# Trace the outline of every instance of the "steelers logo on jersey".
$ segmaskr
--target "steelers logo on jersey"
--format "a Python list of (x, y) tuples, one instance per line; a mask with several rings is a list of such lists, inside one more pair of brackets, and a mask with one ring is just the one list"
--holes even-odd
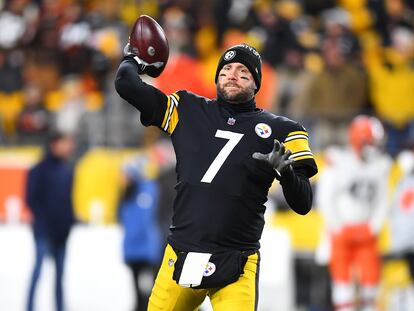
[(214, 263), (210, 262), (208, 262), (204, 271), (203, 276), (206, 277), (207, 277), (211, 275), (216, 271), (216, 267)]
[(255, 131), (258, 136), (262, 138), (267, 138), (271, 136), (272, 132), (272, 130), (270, 126), (264, 123), (260, 123), (255, 126)]

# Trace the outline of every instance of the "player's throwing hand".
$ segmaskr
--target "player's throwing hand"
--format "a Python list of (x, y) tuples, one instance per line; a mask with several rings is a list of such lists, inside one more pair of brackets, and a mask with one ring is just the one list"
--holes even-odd
[(147, 15), (141, 15), (136, 21), (133, 26), (130, 34), (128, 43), (124, 49), (124, 56), (129, 56), (137, 63), (139, 74), (145, 74), (154, 78), (158, 77), (163, 71), (168, 61), (169, 53), (169, 47), (167, 38), (163, 29), (153, 18)]
[(276, 178), (279, 179), (283, 173), (290, 169), (291, 169), (291, 164), (294, 162), (293, 159), (289, 158), (292, 153), (290, 150), (286, 150), (284, 144), (275, 139), (274, 141), (274, 145), (273, 149), (270, 153), (266, 154), (261, 154), (263, 153), (256, 152), (251, 156), (255, 159), (267, 162), (276, 172)]
[(124, 56), (129, 56), (134, 59), (138, 66), (138, 70), (139, 74), (145, 74), (146, 65), (144, 61), (139, 58), (132, 50), (130, 43), (127, 43), (124, 48), (123, 51)]

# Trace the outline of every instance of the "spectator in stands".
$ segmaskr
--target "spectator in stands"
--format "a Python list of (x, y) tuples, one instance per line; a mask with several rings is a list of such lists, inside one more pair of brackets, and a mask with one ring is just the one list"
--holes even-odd
[(309, 87), (313, 77), (312, 73), (304, 67), (304, 50), (299, 44), (295, 44), (288, 48), (284, 56), (283, 62), (277, 69), (278, 90), (277, 97), (273, 110), (282, 115), (286, 115), (290, 118), (295, 119), (303, 119), (306, 117), (306, 113), (305, 109), (307, 104)]
[(24, 65), (24, 59), (22, 56), (22, 46), (27, 39), (27, 36), (31, 28), (28, 11), (28, 1), (8, 1), (2, 3), (1, 7), (5, 6), (0, 11), (0, 29), (3, 29), (0, 33), (0, 92), (12, 93), (18, 91), (22, 88), (22, 69)]
[[(169, 47), (170, 51), (168, 65), (161, 76), (154, 81), (155, 85), (161, 90), (167, 93), (174, 92), (183, 85), (188, 85), (188, 89), (193, 92), (205, 96), (211, 95), (211, 92), (205, 86), (201, 71), (201, 63), (199, 59), (194, 56), (195, 50), (192, 42), (191, 21), (191, 17), (179, 7), (170, 7), (164, 13), (162, 19), (162, 26), (169, 41)], [(192, 68), (192, 70), (181, 70), (184, 68)], [(211, 80), (215, 77), (211, 75)]]
[(24, 106), (17, 117), (16, 124), (18, 138), (18, 142), (22, 144), (43, 145), (46, 141), (48, 131), (51, 120), (51, 116), (48, 110), (44, 106), (41, 91), (38, 86), (32, 85), (25, 86), (24, 95)]
[(348, 125), (353, 117), (363, 112), (367, 102), (367, 91), (366, 74), (356, 65), (352, 61), (355, 54), (355, 46), (356, 42), (353, 36), (349, 31), (345, 12), (336, 9), (325, 14), (325, 31), (322, 39), (321, 46), (322, 55), (324, 62), (324, 67), (322, 71), (314, 77), (309, 88), (308, 101), (305, 114), (314, 121), (310, 131), (314, 132), (314, 146), (318, 149), (324, 148), (332, 144), (346, 145), (347, 141), (347, 131)]
[(33, 218), (33, 223), (32, 225), (36, 252), (35, 263), (30, 284), (27, 303), (27, 310), (30, 311), (34, 310), (34, 301), (36, 289), (41, 270), (43, 260), (46, 255), (51, 255), (54, 259), (56, 271), (55, 296), (56, 310), (60, 311), (64, 310), (63, 275), (67, 240), (72, 226), (75, 220), (72, 202), (73, 168), (68, 162), (74, 150), (74, 140), (72, 136), (60, 133), (53, 133), (50, 138), (48, 143), (46, 152), (42, 160), (29, 171), (27, 179), (26, 198), (26, 202), (32, 212)]
[(256, 13), (263, 32), (265, 33), (268, 39), (264, 43), (262, 55), (264, 60), (275, 67), (279, 66), (282, 62), (285, 54), (290, 46), (295, 43), (297, 36), (297, 31), (302, 28), (301, 24), (303, 23), (302, 7), (298, 1), (292, 0), (285, 0), (274, 3), (270, 2), (265, 2), (257, 6)]
[(79, 76), (67, 76), (65, 80), (62, 84), (62, 92), (63, 94), (62, 105), (59, 110), (55, 112), (56, 127), (60, 130), (64, 132), (70, 133), (74, 135), (80, 135), (80, 127), (81, 121), (84, 116), (86, 111), (87, 99), (85, 95), (85, 92), (82, 86), (82, 82)]
[(413, 90), (414, 80), (414, 32), (410, 29), (406, 27), (397, 27), (391, 31), (391, 37), (392, 45), (367, 58), (366, 65), (369, 73), (370, 93), (374, 110), (384, 123), (388, 138), (386, 148), (393, 157), (406, 146), (409, 141), (414, 139), (414, 94)]

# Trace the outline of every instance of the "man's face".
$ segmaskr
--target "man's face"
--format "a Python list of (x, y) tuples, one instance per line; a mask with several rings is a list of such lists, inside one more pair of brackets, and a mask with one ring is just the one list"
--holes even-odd
[(252, 75), (246, 66), (240, 63), (230, 63), (223, 66), (219, 73), (218, 77), (217, 86), (217, 92), (227, 101), (233, 103), (241, 103), (246, 102), (250, 100), (254, 97), (256, 87), (255, 82)]
[(59, 158), (67, 160), (72, 156), (75, 149), (75, 142), (73, 137), (69, 135), (65, 136), (61, 138), (52, 143), (51, 148), (53, 153)]

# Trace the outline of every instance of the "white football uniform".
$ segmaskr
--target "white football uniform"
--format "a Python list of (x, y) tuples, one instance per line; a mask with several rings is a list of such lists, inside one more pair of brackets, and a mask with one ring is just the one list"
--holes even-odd
[(373, 233), (378, 233), (384, 221), (387, 212), (388, 200), (388, 178), (392, 162), (389, 156), (378, 151), (373, 150), (367, 160), (363, 162), (351, 149), (329, 148), (326, 153), (326, 168), (321, 172), (317, 188), (317, 205), (325, 220), (325, 222), (330, 231), (339, 231), (344, 226), (351, 225), (368, 224)]

